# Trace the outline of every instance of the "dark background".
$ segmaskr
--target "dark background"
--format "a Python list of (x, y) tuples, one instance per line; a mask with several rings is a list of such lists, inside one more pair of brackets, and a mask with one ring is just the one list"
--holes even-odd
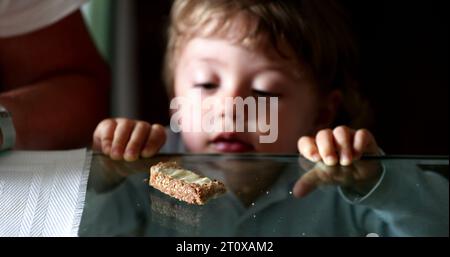
[[(389, 154), (419, 154), (448, 155), (448, 108), (449, 64), (448, 19), (449, 11), (444, 5), (445, 1), (405, 1), (341, 0), (343, 6), (347, 9), (352, 20), (353, 30), (360, 49), (360, 69), (359, 76), (363, 93), (369, 100), (374, 111), (374, 125), (370, 127), (384, 151)], [(165, 42), (165, 29), (170, 8), (170, 0), (136, 0), (138, 33), (137, 47), (139, 54), (138, 62), (139, 72), (139, 112), (141, 118), (153, 122), (168, 124), (168, 103), (160, 74)]]

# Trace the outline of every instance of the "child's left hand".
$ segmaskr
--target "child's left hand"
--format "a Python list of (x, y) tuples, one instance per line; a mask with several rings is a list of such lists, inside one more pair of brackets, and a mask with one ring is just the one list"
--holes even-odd
[(339, 126), (333, 130), (329, 129), (322, 130), (318, 132), (315, 138), (311, 137), (301, 137), (298, 142), (298, 149), (301, 155), (314, 162), (323, 161), (326, 165), (333, 166), (339, 163), (344, 166), (348, 166), (355, 160), (360, 159), (363, 154), (379, 155), (380, 151), (376, 142), (372, 134), (367, 129), (360, 129), (356, 131), (345, 126)]
[[(321, 185), (328, 185), (333, 184), (351, 188), (355, 191), (365, 195), (375, 184), (378, 180), (381, 174), (378, 162), (363, 162), (353, 166), (353, 161), (360, 159), (363, 154), (368, 154), (377, 155), (381, 154), (377, 144), (371, 133), (367, 129), (354, 130), (344, 126), (340, 126), (333, 130), (327, 129), (319, 131), (315, 138), (309, 137), (303, 137), (299, 139), (298, 144), (299, 152), (306, 158), (311, 161), (316, 162), (322, 161), (329, 167), (324, 167), (318, 166), (311, 169), (298, 180), (293, 189), (295, 197), (304, 197)], [(343, 165), (340, 167), (330, 167), (339, 164)]]

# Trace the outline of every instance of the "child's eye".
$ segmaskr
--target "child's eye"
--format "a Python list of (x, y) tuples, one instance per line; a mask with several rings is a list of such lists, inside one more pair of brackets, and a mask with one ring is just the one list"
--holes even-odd
[(203, 89), (210, 90), (214, 89), (218, 87), (218, 85), (213, 83), (198, 83), (194, 85), (194, 87), (198, 87)]
[(266, 91), (263, 91), (254, 89), (252, 90), (254, 95), (258, 97), (280, 97), (280, 94), (270, 92)]

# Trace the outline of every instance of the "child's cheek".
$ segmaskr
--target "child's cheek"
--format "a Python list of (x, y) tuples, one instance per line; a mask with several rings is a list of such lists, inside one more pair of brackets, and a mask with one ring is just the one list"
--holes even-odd
[(207, 139), (205, 138), (203, 133), (187, 132), (182, 132), (182, 135), (183, 141), (186, 147), (188, 152), (195, 153), (203, 153), (207, 152)]
[(208, 135), (200, 131), (202, 130), (201, 123), (201, 112), (202, 110), (198, 108), (198, 104), (202, 101), (196, 96), (195, 92), (190, 91), (185, 88), (179, 86), (175, 88), (178, 106), (173, 111), (177, 113), (176, 123), (180, 124), (181, 133), (184, 144), (189, 152), (200, 153), (207, 152), (208, 139)]
[(277, 140), (270, 144), (265, 144), (259, 143), (257, 147), (259, 152), (280, 153), (297, 153), (297, 142), (300, 137), (307, 134), (311, 127), (310, 120), (297, 112), (295, 113), (289, 112), (280, 107), (280, 111), (278, 113), (278, 119), (277, 124), (271, 124), (271, 129), (276, 129), (278, 133)]
[(198, 106), (197, 102), (201, 102), (201, 99), (197, 100), (196, 102), (192, 102), (190, 98), (189, 100), (189, 104), (185, 105), (183, 105), (180, 109), (181, 116), (180, 119), (181, 124), (183, 132), (203, 132), (203, 123), (204, 115), (200, 106)]

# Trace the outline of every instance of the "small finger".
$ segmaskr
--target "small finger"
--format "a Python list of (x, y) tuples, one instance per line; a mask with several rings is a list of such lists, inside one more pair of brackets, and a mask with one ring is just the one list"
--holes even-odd
[(132, 132), (129, 140), (125, 150), (124, 159), (127, 161), (134, 161), (138, 159), (141, 151), (143, 148), (146, 142), (149, 135), (151, 129), (151, 125), (145, 122), (137, 122)]
[(299, 153), (309, 160), (315, 162), (317, 162), (321, 160), (321, 158), (316, 145), (314, 138), (308, 137), (304, 136), (306, 137), (301, 137), (298, 142), (298, 147)]
[(319, 131), (316, 137), (316, 143), (318, 147), (318, 149), (322, 159), (326, 165), (333, 166), (337, 164), (338, 160), (332, 131), (328, 129), (324, 130)]
[(151, 126), (151, 130), (144, 148), (141, 153), (141, 157), (148, 158), (154, 155), (164, 144), (166, 140), (166, 133), (164, 127), (158, 124), (155, 124)]
[(102, 154), (108, 155), (110, 154), (113, 137), (115, 129), (117, 124), (115, 120), (111, 119), (107, 119), (99, 123), (94, 133), (94, 140), (93, 149), (96, 150), (100, 150), (104, 153)]
[(368, 130), (364, 129), (360, 129), (356, 131), (354, 138), (353, 146), (355, 157), (355, 159), (360, 159), (362, 155), (366, 153), (371, 154), (379, 154), (379, 151), (378, 146), (373, 136)]
[(344, 166), (350, 165), (352, 161), (353, 157), (352, 151), (353, 143), (353, 138), (352, 131), (347, 127), (343, 126), (339, 126), (333, 130), (334, 139), (335, 141), (335, 145), (339, 153), (340, 164)]
[(119, 160), (123, 159), (125, 148), (133, 130), (135, 124), (133, 121), (125, 120), (119, 120), (114, 135), (112, 146), (112, 150), (110, 155), (113, 160)]

